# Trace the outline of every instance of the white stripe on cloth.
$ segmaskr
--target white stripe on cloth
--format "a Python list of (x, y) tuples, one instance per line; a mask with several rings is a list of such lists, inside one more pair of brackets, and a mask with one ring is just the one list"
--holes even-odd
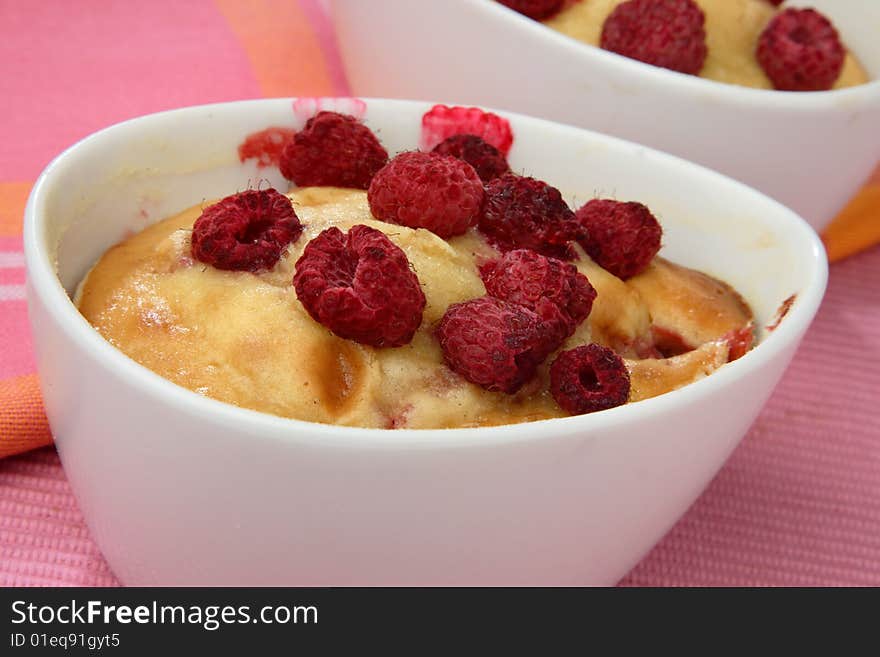
[(20, 252), (0, 252), (0, 269), (17, 268), (21, 268), (25, 266), (24, 254)]
[(0, 302), (5, 301), (23, 300), (25, 297), (25, 284), (14, 284), (12, 285), (0, 285)]

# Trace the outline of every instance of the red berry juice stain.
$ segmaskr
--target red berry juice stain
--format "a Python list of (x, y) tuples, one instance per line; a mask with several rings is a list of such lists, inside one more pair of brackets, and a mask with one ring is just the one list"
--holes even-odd
[(725, 335), (722, 339), (727, 341), (729, 348), (728, 362), (731, 362), (741, 357), (750, 350), (754, 343), (754, 326), (750, 323), (744, 327), (732, 331)]
[(251, 134), (238, 147), (239, 158), (242, 163), (250, 159), (256, 159), (258, 167), (262, 168), (279, 165), (282, 152), (286, 144), (292, 139), (297, 132), (291, 129), (280, 127), (271, 127)]
[(793, 294), (786, 299), (785, 299), (777, 310), (776, 315), (773, 322), (766, 327), (768, 331), (772, 331), (776, 329), (784, 318), (787, 315), (796, 299), (797, 295)]
[(476, 107), (435, 105), (422, 117), (422, 129), (420, 143), (421, 150), (429, 151), (446, 138), (458, 134), (474, 134), (497, 148), (503, 155), (507, 155), (513, 143), (513, 134), (508, 120), (490, 112), (486, 112)]
[(686, 342), (682, 336), (677, 332), (660, 326), (652, 325), (651, 331), (653, 342), (653, 348), (660, 354), (660, 358), (671, 358), (692, 351), (695, 347)]

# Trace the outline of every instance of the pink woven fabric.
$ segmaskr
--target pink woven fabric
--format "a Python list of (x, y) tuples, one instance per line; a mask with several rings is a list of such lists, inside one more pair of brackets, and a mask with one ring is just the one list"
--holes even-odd
[[(742, 444), (698, 501), (660, 543), (623, 581), (622, 585), (880, 585), (880, 363), (880, 247), (833, 266), (827, 299), (784, 380)], [(237, 14), (234, 0), (155, 1), (148, 3), (44, 0), (38, 6), (0, 2), (0, 60), (17, 73), (0, 76), (0, 93), (8, 108), (0, 124), (0, 295), (0, 380), (30, 374), (34, 368), (24, 304), (20, 228), (15, 228), (29, 183), (54, 154), (80, 137), (111, 122), (173, 106), (260, 96), (285, 80), (262, 69), (268, 49), (249, 48), (245, 38), (257, 24), (230, 26), (228, 17)], [(87, 530), (53, 448), (48, 448), (0, 461), (0, 585), (113, 585), (117, 582)], [(286, 95), (344, 92), (345, 80), (319, 0), (301, 0), (295, 12), (278, 3), (275, 16), (300, 16), (314, 33), (314, 45), (323, 51), (322, 72), (309, 79), (317, 86), (290, 88)], [(240, 4), (248, 16), (272, 6), (274, 0), (254, 0)]]

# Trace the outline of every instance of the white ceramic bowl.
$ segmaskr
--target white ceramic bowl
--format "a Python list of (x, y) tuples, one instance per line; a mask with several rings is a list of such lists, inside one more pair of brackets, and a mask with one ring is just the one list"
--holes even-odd
[(332, 0), (331, 6), (340, 48), (353, 93), (371, 96), (430, 99), (479, 104), (531, 114), (625, 138), (693, 160), (745, 182), (793, 208), (818, 230), (824, 227), (858, 189), (880, 159), (880, 6), (879, 0), (809, 0), (785, 4), (814, 6), (831, 17), (874, 80), (869, 84), (835, 92), (798, 93), (757, 90), (727, 85), (650, 66), (570, 39), (491, 0)]
[[(29, 308), (46, 408), (64, 467), (93, 535), (117, 575), (127, 584), (327, 585), (408, 584), (613, 584), (630, 569), (688, 508), (745, 433), (787, 365), (822, 299), (827, 271), (823, 249), (809, 226), (784, 206), (717, 173), (637, 145), (547, 121), (507, 113), (516, 138), (509, 156), (512, 166), (548, 180), (583, 202), (597, 191), (646, 202), (659, 214), (665, 229), (663, 255), (729, 280), (751, 301), (760, 327), (770, 323), (780, 302), (793, 293), (799, 295), (787, 317), (754, 350), (704, 380), (660, 397), (591, 415), (492, 428), (424, 431), (345, 428), (290, 420), (241, 409), (203, 397), (170, 383), (125, 357), (101, 337), (76, 310), (69, 297), (93, 261), (125, 233), (185, 207), (244, 188), (260, 174), (238, 162), (235, 149), (245, 135), (270, 125), (300, 126), (288, 100), (263, 100), (190, 108), (145, 117), (108, 128), (71, 147), (48, 166), (35, 185), (26, 210), (25, 238)], [(425, 103), (367, 99), (365, 118), (391, 152), (416, 146)], [(350, 110), (353, 102), (327, 100), (322, 106)], [(286, 190), (276, 171), (268, 177)]]

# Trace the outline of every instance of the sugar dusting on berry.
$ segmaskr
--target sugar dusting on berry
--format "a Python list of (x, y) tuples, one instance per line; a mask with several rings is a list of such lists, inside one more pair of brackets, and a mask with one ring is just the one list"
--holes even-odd
[(239, 158), (242, 163), (253, 158), (259, 168), (274, 166), (279, 166), (282, 152), (287, 143), (291, 140), (296, 133), (293, 129), (281, 127), (271, 127), (248, 135), (238, 147)]
[(476, 107), (448, 106), (437, 104), (423, 115), (420, 143), (420, 150), (429, 151), (448, 137), (459, 134), (470, 134), (478, 136), (499, 150), (506, 157), (513, 143), (513, 134), (508, 120), (495, 114)]

